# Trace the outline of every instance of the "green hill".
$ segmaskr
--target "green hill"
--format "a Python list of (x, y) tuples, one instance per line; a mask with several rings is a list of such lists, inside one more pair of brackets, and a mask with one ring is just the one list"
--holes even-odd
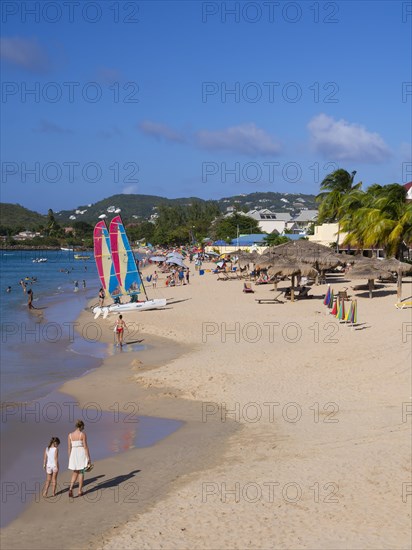
[(46, 221), (46, 216), (30, 210), (18, 204), (0, 203), (0, 223), (2, 227), (19, 228), (23, 230), (32, 230), (40, 225), (44, 225)]
[(265, 208), (275, 212), (296, 212), (302, 209), (317, 210), (318, 208), (314, 195), (267, 192), (258, 192), (254, 193), (238, 195), (230, 197), (223, 198), (218, 201), (224, 211), (229, 206), (236, 206), (242, 208), (247, 208), (248, 210)]
[[(204, 202), (204, 200), (194, 197), (170, 199), (164, 197), (136, 194), (117, 194), (90, 205), (82, 205), (72, 210), (67, 210), (56, 213), (56, 220), (61, 224), (69, 224), (76, 220), (94, 224), (100, 215), (105, 214), (110, 218), (114, 212), (108, 212), (108, 208), (113, 207), (120, 208), (123, 220), (127, 223), (150, 218), (151, 215), (156, 213), (156, 209), (160, 204), (171, 205), (189, 205), (195, 201)], [(266, 193), (258, 193), (246, 194), (223, 198), (215, 201), (224, 213), (228, 207), (232, 206), (242, 209), (266, 208), (278, 212), (294, 212), (299, 211), (303, 208), (312, 209), (317, 209), (314, 195), (279, 193), (270, 192)], [(70, 215), (76, 217), (70, 219)]]
[[(170, 199), (158, 196), (135, 194), (117, 194), (90, 205), (81, 205), (74, 209), (55, 212), (55, 220), (62, 226), (68, 226), (75, 221), (81, 221), (94, 224), (103, 213), (110, 219), (114, 214), (114, 208), (120, 209), (123, 220), (127, 223), (140, 221), (149, 219), (151, 215), (155, 214), (158, 206), (162, 204), (169, 205), (189, 205), (196, 201), (206, 202), (202, 199), (193, 197)], [(296, 212), (302, 209), (317, 209), (314, 195), (294, 194), (268, 192), (266, 193), (257, 193), (245, 194), (222, 198), (216, 201), (222, 212), (226, 212), (228, 208), (233, 207), (242, 210), (260, 209), (264, 208), (277, 212)], [(46, 223), (46, 216), (40, 214), (27, 209), (20, 205), (0, 203), (1, 226), (25, 229), (32, 229)]]
[(82, 205), (72, 210), (66, 210), (55, 213), (58, 224), (68, 224), (75, 220), (70, 218), (70, 216), (75, 216), (76, 221), (84, 221), (90, 223), (95, 223), (100, 215), (105, 214), (109, 217), (114, 216), (113, 212), (108, 212), (107, 209), (111, 207), (120, 208), (122, 217), (125, 222), (140, 221), (144, 219), (148, 219), (150, 215), (155, 213), (155, 208), (161, 204), (168, 204), (172, 205), (181, 204), (189, 204), (196, 200), (203, 200), (194, 198), (186, 198), (170, 199), (158, 196), (135, 194), (117, 194), (90, 205)]

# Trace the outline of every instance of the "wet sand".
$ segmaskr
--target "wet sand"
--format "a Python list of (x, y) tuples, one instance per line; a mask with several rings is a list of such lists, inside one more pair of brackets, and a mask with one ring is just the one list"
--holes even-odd
[[(172, 434), (159, 433), (161, 440), (143, 448), (133, 448), (102, 460), (94, 460), (91, 446), (92, 459), (95, 464), (93, 471), (85, 476), (84, 495), (70, 499), (67, 494), (70, 474), (67, 469), (67, 446), (64, 436), (60, 449), (60, 471), (58, 479), (60, 490), (55, 498), (44, 499), (39, 497), (14, 521), (2, 530), (2, 547), (9, 549), (27, 549), (56, 548), (56, 538), (49, 533), (57, 532), (59, 548), (87, 548), (92, 540), (97, 543), (102, 533), (115, 528), (175, 489), (199, 469), (216, 463), (216, 458), (225, 447), (227, 439), (238, 427), (229, 422), (223, 430), (219, 421), (205, 424), (199, 416), (199, 404), (178, 398), (180, 393), (173, 390), (140, 388), (134, 379), (135, 372), (147, 372), (162, 365), (167, 359), (172, 360), (191, 350), (170, 340), (139, 333), (138, 340), (147, 345), (145, 350), (134, 353), (131, 346), (125, 346), (125, 350), (113, 349), (113, 333), (107, 322), (100, 320), (104, 338), (111, 354), (100, 367), (81, 377), (65, 383), (59, 390), (78, 403), (83, 415), (94, 415), (97, 409), (118, 420), (125, 427), (134, 426), (135, 415), (140, 415), (178, 421)], [(57, 426), (47, 420), (38, 427), (37, 433), (46, 442)], [(27, 483), (16, 481), (9, 491), (17, 491), (22, 500), (27, 499)], [(90, 322), (90, 312), (83, 312), (78, 320), (82, 324)], [(97, 424), (86, 420), (86, 433), (91, 433)], [(40, 470), (42, 456), (38, 456)], [(31, 488), (40, 488), (32, 483)], [(10, 501), (16, 495), (9, 495)]]

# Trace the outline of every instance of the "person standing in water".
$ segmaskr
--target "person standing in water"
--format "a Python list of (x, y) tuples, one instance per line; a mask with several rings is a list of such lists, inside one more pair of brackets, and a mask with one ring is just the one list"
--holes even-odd
[(119, 315), (119, 317), (116, 323), (116, 327), (115, 327), (117, 338), (117, 342), (120, 347), (124, 346), (123, 345), (124, 330), (127, 328), (126, 324), (123, 319), (123, 315)]
[(30, 289), (27, 291), (28, 299), (28, 308), (30, 309), (34, 309), (33, 302), (34, 295), (32, 289)]
[(87, 438), (84, 432), (84, 422), (81, 420), (77, 420), (75, 426), (76, 430), (68, 435), (68, 446), (69, 462), (68, 469), (73, 471), (70, 484), (69, 493), (69, 497), (73, 497), (73, 487), (77, 480), (79, 480), (79, 488), (78, 497), (83, 496), (82, 487), (83, 489), (84, 475), (87, 468), (90, 468), (91, 464), (90, 454), (87, 442)]

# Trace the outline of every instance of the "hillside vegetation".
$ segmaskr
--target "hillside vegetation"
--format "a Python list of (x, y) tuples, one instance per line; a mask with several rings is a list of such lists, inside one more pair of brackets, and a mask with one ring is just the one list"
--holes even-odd
[(34, 228), (38, 226), (46, 224), (46, 216), (28, 209), (18, 204), (0, 203), (0, 223), (2, 227), (17, 228), (21, 230)]

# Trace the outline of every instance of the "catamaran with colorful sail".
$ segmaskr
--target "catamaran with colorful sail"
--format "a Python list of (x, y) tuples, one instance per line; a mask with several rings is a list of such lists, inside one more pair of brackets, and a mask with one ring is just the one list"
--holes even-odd
[[(149, 300), (133, 253), (130, 246), (123, 223), (119, 215), (111, 220), (109, 231), (104, 220), (99, 221), (96, 225), (94, 231), (94, 252), (97, 269), (103, 289), (113, 298), (114, 302), (111, 306), (96, 307), (92, 310), (96, 318), (102, 314), (104, 318), (110, 313), (116, 313), (126, 311), (157, 309), (166, 306), (166, 299), (155, 299)], [(137, 298), (143, 288), (146, 301), (139, 302)], [(121, 298), (129, 295), (130, 299), (129, 303), (121, 303)]]

